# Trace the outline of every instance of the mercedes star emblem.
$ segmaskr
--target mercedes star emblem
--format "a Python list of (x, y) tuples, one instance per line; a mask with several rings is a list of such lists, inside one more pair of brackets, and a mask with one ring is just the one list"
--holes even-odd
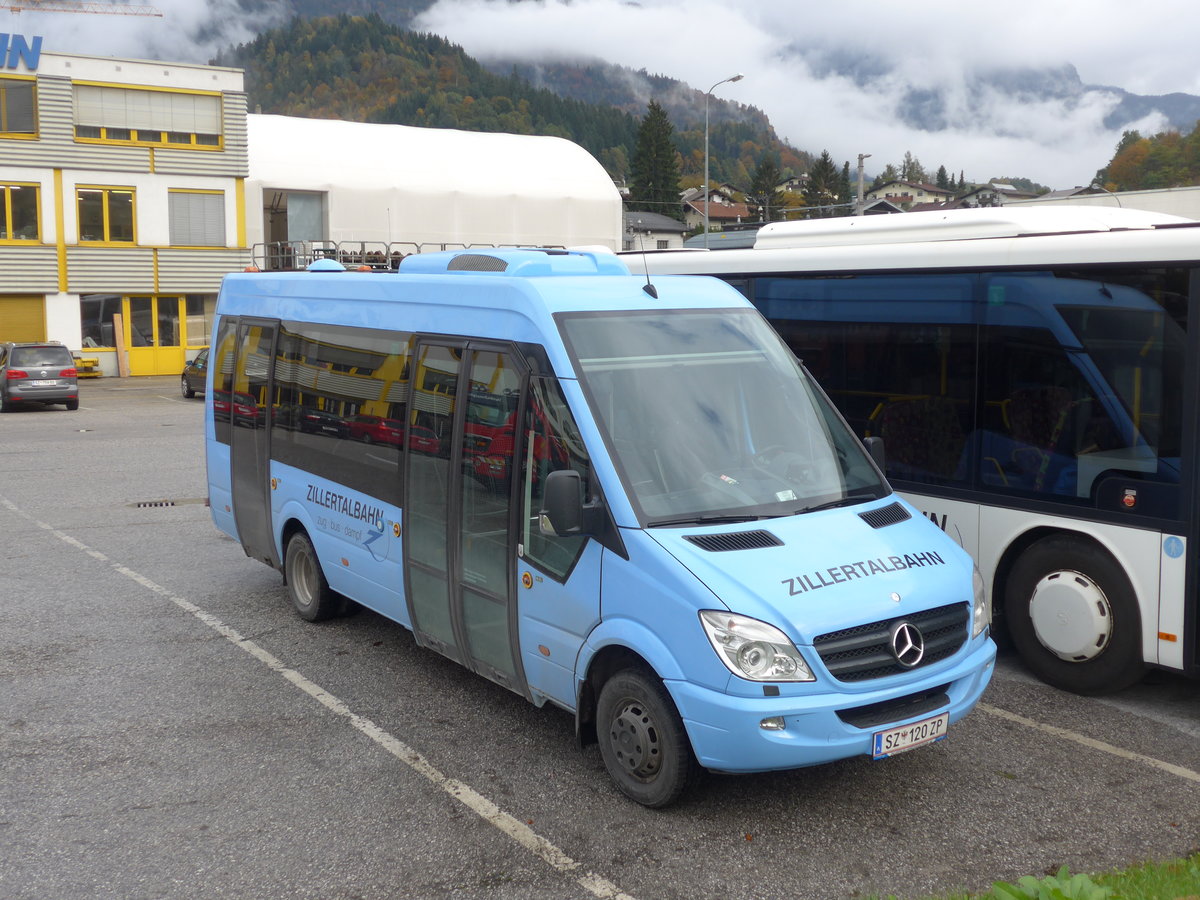
[(890, 643), (891, 651), (899, 663), (906, 668), (912, 668), (918, 665), (924, 656), (925, 648), (923, 635), (917, 627), (906, 621), (900, 621), (893, 625), (890, 632)]

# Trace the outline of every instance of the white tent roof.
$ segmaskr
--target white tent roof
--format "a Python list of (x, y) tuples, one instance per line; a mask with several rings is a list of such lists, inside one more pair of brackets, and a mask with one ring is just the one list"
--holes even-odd
[(566, 139), (263, 115), (248, 115), (249, 185), (264, 190), (311, 191), (327, 193), (330, 239), (432, 242), (555, 244), (604, 244), (618, 248), (622, 229), (620, 195), (603, 167), (584, 149)]

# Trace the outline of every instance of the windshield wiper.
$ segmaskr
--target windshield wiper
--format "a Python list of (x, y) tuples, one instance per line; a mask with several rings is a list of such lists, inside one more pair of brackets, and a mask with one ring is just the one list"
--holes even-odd
[(732, 514), (726, 515), (715, 514), (707, 515), (684, 516), (672, 519), (664, 519), (648, 522), (648, 527), (668, 526), (677, 525), (724, 524), (754, 521), (770, 517), (751, 514)]
[(811, 506), (805, 507), (795, 511), (796, 515), (814, 512), (839, 507), (859, 504), (873, 500), (878, 498), (873, 491), (868, 494), (856, 495), (849, 495), (822, 503)]

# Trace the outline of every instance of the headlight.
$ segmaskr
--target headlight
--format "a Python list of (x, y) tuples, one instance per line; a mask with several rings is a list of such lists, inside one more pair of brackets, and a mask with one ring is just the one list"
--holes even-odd
[(754, 681), (769, 681), (800, 682), (815, 681), (815, 677), (795, 646), (786, 635), (772, 625), (744, 616), (727, 612), (710, 610), (700, 612), (700, 618), (708, 638), (722, 661), (733, 674)]
[(977, 637), (990, 624), (991, 616), (991, 610), (983, 578), (977, 566), (973, 570), (973, 614), (972, 637)]

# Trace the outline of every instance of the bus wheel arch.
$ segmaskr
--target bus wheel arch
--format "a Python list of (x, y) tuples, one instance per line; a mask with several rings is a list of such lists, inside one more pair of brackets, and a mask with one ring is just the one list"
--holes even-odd
[(992, 595), (1000, 601), (1000, 613), (1009, 638), (1028, 667), (1042, 680), (1061, 689), (1085, 695), (1111, 693), (1135, 683), (1145, 671), (1141, 637), (1141, 619), (1135, 592), (1120, 563), (1098, 542), (1088, 535), (1055, 529), (1035, 529), (1008, 548), (998, 568)]

